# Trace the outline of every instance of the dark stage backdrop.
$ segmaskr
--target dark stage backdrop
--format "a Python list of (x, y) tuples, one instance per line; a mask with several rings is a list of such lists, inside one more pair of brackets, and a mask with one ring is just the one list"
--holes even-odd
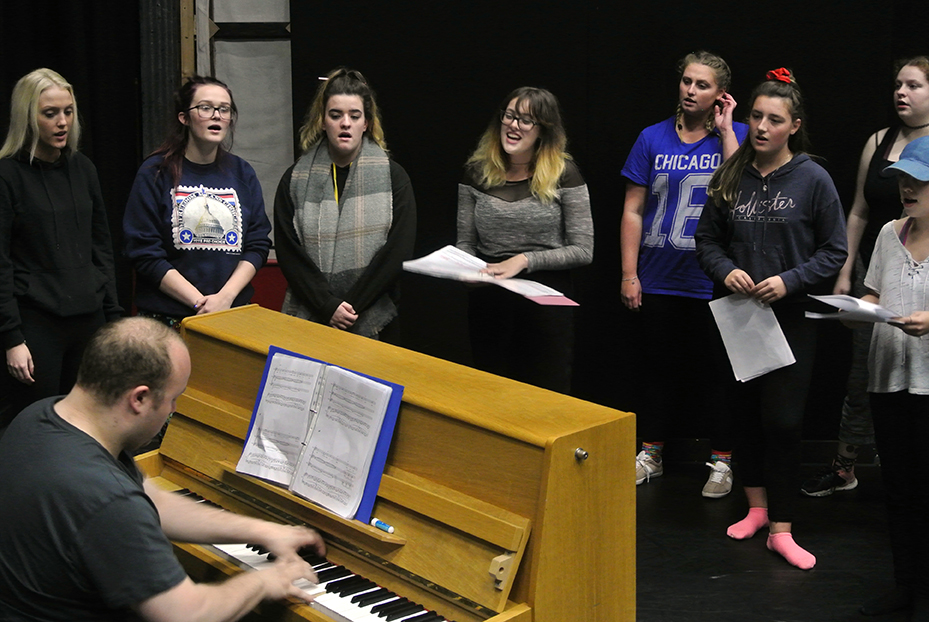
[[(503, 97), (518, 85), (547, 87), (561, 98), (571, 149), (589, 184), (596, 232), (594, 265), (576, 272), (580, 303), (574, 392), (577, 396), (626, 410), (637, 410), (637, 372), (666, 374), (669, 391), (681, 394), (681, 435), (706, 436), (705, 415), (695, 408), (679, 380), (688, 376), (713, 381), (688, 365), (688, 335), (680, 334), (680, 348), (669, 353), (664, 369), (637, 370), (637, 339), (619, 299), (619, 226), (625, 182), (618, 173), (640, 129), (672, 115), (676, 102), (676, 61), (691, 50), (706, 49), (722, 56), (732, 65), (738, 119), (748, 114), (748, 94), (769, 69), (784, 66), (793, 69), (806, 96), (813, 147), (831, 173), (847, 207), (851, 202), (858, 157), (867, 136), (893, 120), (891, 60), (905, 54), (926, 53), (925, 38), (928, 11), (921, 3), (826, 0), (764, 4), (724, 2), (699, 5), (664, 1), (641, 3), (548, 0), (472, 1), (442, 6), (408, 2), (355, 2), (350, 10), (339, 4), (292, 2), (295, 123), (298, 127), (321, 74), (341, 64), (362, 70), (378, 93), (391, 154), (410, 172), (419, 205), (418, 256), (455, 241), (456, 187), (463, 163)], [(464, 286), (407, 274), (404, 278), (402, 316), (407, 346), (466, 364), (469, 360)], [(848, 336), (843, 328), (830, 324), (824, 328), (806, 432), (807, 437), (835, 438), (848, 361)]]
[[(141, 158), (141, 111), (139, 89), (140, 62), (138, 2), (133, 0), (74, 2), (23, 2), (4, 0), (0, 3), (0, 136), (5, 137), (9, 122), (10, 95), (17, 80), (34, 69), (48, 67), (58, 72), (73, 85), (82, 124), (81, 150), (96, 164), (108, 213), (115, 249), (122, 248), (121, 223), (127, 197)], [(131, 272), (116, 252), (121, 301), (125, 307), (131, 295)]]

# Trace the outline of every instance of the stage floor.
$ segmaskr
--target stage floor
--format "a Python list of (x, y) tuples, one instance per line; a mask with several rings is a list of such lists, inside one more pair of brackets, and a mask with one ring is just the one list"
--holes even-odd
[[(798, 494), (799, 512), (793, 531), (796, 541), (818, 558), (814, 570), (800, 571), (766, 548), (767, 529), (744, 541), (731, 540), (725, 534), (728, 525), (744, 517), (747, 507), (737, 476), (732, 493), (721, 499), (705, 499), (700, 494), (710, 470), (701, 464), (668, 462), (663, 476), (637, 487), (637, 619), (642, 622), (894, 622), (907, 620), (905, 612), (878, 617), (863, 617), (857, 610), (862, 602), (893, 587), (892, 566), (878, 466), (856, 466), (859, 485), (855, 490), (839, 492), (825, 498), (811, 498)], [(816, 471), (816, 465), (805, 465), (804, 474)]]

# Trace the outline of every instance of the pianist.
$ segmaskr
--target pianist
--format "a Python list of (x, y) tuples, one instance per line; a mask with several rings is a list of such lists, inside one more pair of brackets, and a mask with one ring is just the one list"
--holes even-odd
[[(292, 584), (297, 579), (316, 579), (310, 567), (295, 552), (306, 545), (324, 554), (323, 542), (313, 530), (270, 523), (203, 506), (145, 482), (130, 456), (160, 429), (186, 385), (190, 370), (190, 358), (180, 336), (153, 320), (134, 318), (107, 324), (89, 342), (78, 373), (77, 384), (67, 396), (38, 401), (14, 420), (0, 444), (0, 620), (95, 620), (198, 621), (239, 619), (264, 599), (299, 598), (302, 592)], [(195, 584), (185, 573), (173, 553), (169, 538), (191, 542), (252, 542), (263, 545), (280, 558), (271, 568), (235, 576), (220, 584)]]

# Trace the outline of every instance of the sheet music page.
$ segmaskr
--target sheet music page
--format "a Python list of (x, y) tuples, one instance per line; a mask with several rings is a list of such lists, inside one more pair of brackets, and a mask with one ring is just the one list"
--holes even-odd
[(750, 297), (739, 294), (733, 294), (726, 297), (711, 301), (709, 305), (721, 334), (736, 379), (745, 382), (785, 366), (795, 363), (795, 359), (772, 309)]
[(353, 518), (362, 497), (367, 476), (391, 392), (390, 387), (335, 366), (328, 369), (316, 423), (301, 457), (291, 487), (293, 492), (319, 504), (345, 518)]
[(237, 466), (237, 471), (288, 486), (291, 482), (313, 419), (313, 400), (320, 377), (326, 366), (314, 361), (275, 352), (269, 367), (267, 377), (250, 433)]

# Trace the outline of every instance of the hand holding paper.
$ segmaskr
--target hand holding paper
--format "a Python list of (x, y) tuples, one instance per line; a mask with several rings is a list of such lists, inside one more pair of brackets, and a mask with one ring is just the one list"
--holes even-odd
[(815, 319), (837, 319), (845, 321), (860, 322), (900, 324), (891, 320), (900, 319), (900, 314), (875, 304), (847, 295), (824, 295), (820, 296), (810, 295), (810, 297), (840, 309), (839, 312), (826, 314), (807, 311), (805, 317)]
[[(539, 304), (562, 306), (578, 306), (578, 304), (554, 289), (532, 280), (515, 278), (498, 278), (483, 271), (489, 267), (487, 263), (453, 246), (448, 245), (422, 258), (403, 262), (403, 270), (437, 277), (468, 282), (491, 283), (523, 296)], [(513, 267), (521, 264), (525, 256), (519, 255), (507, 261), (514, 261)], [(506, 261), (494, 266), (505, 266)], [(502, 275), (509, 272), (505, 269)], [(517, 257), (524, 257), (518, 261)]]

